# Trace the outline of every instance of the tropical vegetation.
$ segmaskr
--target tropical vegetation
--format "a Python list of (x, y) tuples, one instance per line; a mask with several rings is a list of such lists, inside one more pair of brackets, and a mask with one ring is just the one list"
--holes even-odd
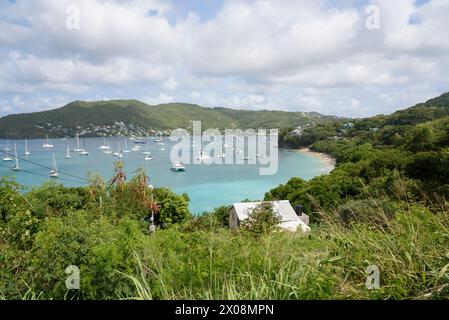
[[(168, 189), (151, 189), (149, 179), (142, 170), (131, 179), (127, 179), (123, 165), (118, 162), (110, 182), (93, 175), (88, 187), (68, 188), (52, 183), (26, 192), (13, 181), (2, 179), (0, 183), (0, 297), (10, 299), (447, 299), (449, 295), (449, 119), (448, 111), (448, 94), (389, 116), (381, 116), (365, 119), (337, 120), (308, 128), (300, 135), (291, 135), (289, 129), (282, 130), (281, 142), (288, 147), (307, 147), (334, 155), (339, 163), (332, 173), (306, 181), (296, 177), (266, 193), (264, 200), (288, 199), (292, 205), (300, 204), (311, 217), (312, 231), (306, 234), (281, 232), (274, 227), (279, 221), (265, 202), (252, 213), (251, 218), (239, 231), (227, 228), (229, 206), (198, 216), (192, 216), (188, 209), (188, 196), (175, 194)], [(80, 269), (80, 290), (70, 290), (66, 288), (67, 267), (73, 265)], [(368, 272), (373, 265), (380, 273), (380, 287), (374, 288), (367, 286)]]

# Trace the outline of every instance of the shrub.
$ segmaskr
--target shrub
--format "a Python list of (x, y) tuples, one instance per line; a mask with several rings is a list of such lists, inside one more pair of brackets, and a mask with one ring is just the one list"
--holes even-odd
[(248, 213), (248, 218), (242, 221), (242, 228), (253, 233), (260, 234), (266, 233), (273, 230), (277, 228), (279, 224), (282, 220), (280, 216), (274, 212), (272, 204), (268, 202), (263, 202), (257, 206)]

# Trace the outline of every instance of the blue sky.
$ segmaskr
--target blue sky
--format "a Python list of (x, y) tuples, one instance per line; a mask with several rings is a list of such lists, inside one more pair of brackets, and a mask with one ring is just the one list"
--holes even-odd
[[(267, 109), (321, 112), (327, 114), (358, 117), (391, 112), (431, 98), (449, 90), (449, 2), (445, 0), (320, 0), (313, 1), (269, 0), (100, 0), (34, 0), (0, 0), (0, 115), (44, 110), (59, 107), (73, 100), (138, 99), (148, 103), (187, 102), (213, 107), (217, 106), (244, 109)], [(372, 5), (378, 12), (378, 28), (368, 28), (367, 23), (374, 17), (365, 10)], [(75, 20), (79, 22), (79, 28), (66, 27)]]

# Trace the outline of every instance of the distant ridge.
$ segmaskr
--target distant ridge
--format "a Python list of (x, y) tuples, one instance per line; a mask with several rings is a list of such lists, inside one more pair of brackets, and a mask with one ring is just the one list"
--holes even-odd
[(77, 131), (87, 136), (95, 136), (107, 134), (142, 134), (150, 130), (167, 130), (179, 128), (188, 128), (192, 120), (202, 121), (203, 129), (212, 128), (239, 128), (243, 129), (252, 128), (256, 129), (261, 127), (266, 128), (296, 127), (308, 124), (319, 123), (336, 117), (324, 116), (318, 113), (274, 111), (265, 110), (257, 111), (238, 110), (226, 108), (208, 108), (193, 104), (181, 103), (174, 103), (155, 105), (149, 105), (137, 100), (112, 100), (94, 102), (74, 101), (61, 108), (40, 112), (10, 115), (0, 118), (0, 138), (42, 138), (47, 134), (51, 137), (58, 137), (73, 136)]

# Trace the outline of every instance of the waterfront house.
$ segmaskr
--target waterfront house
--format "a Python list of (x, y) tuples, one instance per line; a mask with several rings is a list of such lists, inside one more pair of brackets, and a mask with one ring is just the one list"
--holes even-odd
[[(309, 222), (309, 216), (303, 213), (301, 206), (297, 206), (295, 211), (288, 200), (283, 201), (274, 201), (268, 202), (273, 206), (273, 211), (281, 217), (281, 222), (279, 226), (282, 230), (294, 232), (299, 231), (307, 232), (310, 231)], [(239, 228), (242, 221), (247, 219), (252, 210), (253, 210), (263, 202), (250, 202), (246, 203), (235, 203), (230, 210), (229, 215), (229, 224), (230, 228)]]

